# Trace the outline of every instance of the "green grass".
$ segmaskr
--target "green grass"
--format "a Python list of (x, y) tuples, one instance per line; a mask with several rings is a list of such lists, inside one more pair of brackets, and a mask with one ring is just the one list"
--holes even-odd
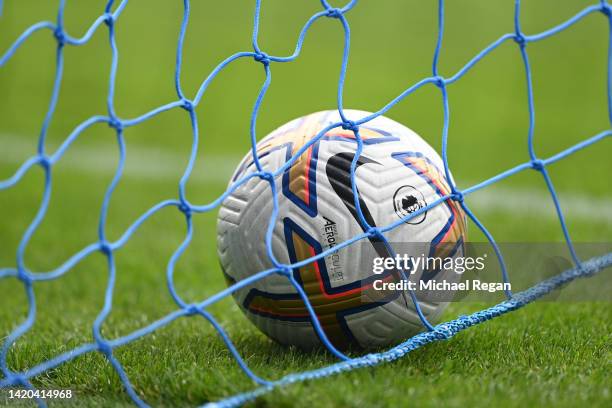
[[(610, 302), (539, 302), (524, 309), (469, 330), (448, 341), (427, 346), (394, 363), (293, 386), (270, 393), (254, 404), (265, 406), (535, 406), (610, 406), (611, 312)], [(461, 188), (527, 160), (527, 111), (523, 69), (516, 45), (508, 42), (449, 88), (451, 107), (449, 161)], [(608, 26), (604, 17), (594, 14), (566, 32), (528, 47), (533, 68), (537, 114), (536, 149), (543, 158), (608, 128), (605, 87)], [(374, 111), (430, 72), (436, 32), (434, 2), (382, 0), (360, 3), (348, 16), (352, 29), (352, 44), (344, 106)], [(225, 397), (255, 386), (241, 372), (211, 326), (200, 317), (185, 318), (115, 352), (139, 394), (154, 406), (193, 405)], [(26, 263), (32, 270), (45, 271), (56, 267), (77, 251), (95, 240), (100, 203), (116, 162), (113, 131), (104, 125), (88, 129), (54, 169), (53, 193), (47, 216), (26, 250)], [(120, 55), (116, 100), (119, 116), (130, 119), (175, 98), (172, 76), (176, 39), (182, 11), (177, 2), (131, 1), (116, 26)], [(194, 181), (187, 186), (192, 203), (208, 203), (224, 190), (226, 178), (249, 145), (248, 120), (263, 74), (259, 65), (247, 60), (235, 63), (215, 81), (197, 109), (202, 139)], [(128, 150), (127, 173), (112, 198), (107, 227), (109, 239), (116, 239), (137, 216), (161, 199), (174, 198), (190, 145), (190, 130), (185, 112), (176, 109), (126, 131)], [(61, 279), (36, 285), (37, 323), (9, 352), (9, 367), (21, 371), (91, 339), (91, 325), (102, 306), (107, 274), (105, 257), (95, 254), (80, 263)], [(184, 218), (174, 209), (166, 209), (149, 220), (117, 255), (118, 274), (113, 310), (102, 330), (108, 339), (124, 335), (176, 309), (164, 283), (166, 262), (185, 236)], [(0, 180), (12, 175), (21, 160), (33, 154), (49, 96), (54, 66), (53, 37), (45, 31), (32, 37), (0, 72)], [(293, 64), (273, 65), (273, 82), (258, 119), (259, 137), (288, 120), (317, 110), (334, 108), (341, 49), (341, 31), (336, 21), (324, 19), (311, 28), (301, 57)], [(185, 47), (184, 88), (190, 97), (210, 70), (229, 53), (249, 49), (252, 7), (236, 0), (214, 6), (195, 1)], [(53, 152), (71, 130), (90, 115), (104, 113), (110, 56), (105, 29), (99, 30), (87, 46), (66, 49), (65, 77), (56, 114), (49, 130), (49, 152)], [(449, 77), (483, 47), (512, 28), (512, 2), (448, 2), (446, 34), (441, 60), (441, 73)], [(274, 379), (290, 373), (319, 367), (336, 362), (327, 352), (308, 353), (276, 345), (252, 327), (230, 298), (211, 308), (255, 373)], [(74, 389), (78, 406), (126, 406), (131, 404), (110, 364), (99, 354), (93, 352), (33, 379), (37, 387)], [(550, 167), (551, 176), (567, 208), (575, 197), (610, 205), (610, 139)], [(177, 265), (177, 292), (188, 301), (200, 301), (225, 287), (215, 254), (215, 212), (194, 217), (195, 235), (191, 246)], [(14, 266), (18, 241), (37, 210), (42, 192), (42, 171), (33, 168), (16, 187), (0, 191), (0, 267)], [(499, 242), (561, 242), (561, 228), (552, 216), (483, 206), (478, 193), (466, 199)], [(283, 0), (263, 0), (261, 46), (270, 54), (290, 54), (301, 24), (321, 6), (317, 1), (303, 1), (289, 8)], [(442, 115), (439, 89), (424, 87), (387, 114), (414, 129), (439, 150)], [(41, 0), (6, 4), (0, 23), (0, 53), (32, 22), (54, 18), (55, 5)], [(566, 19), (593, 1), (541, 1), (525, 1), (523, 28), (527, 33), (542, 31)], [(23, 287), (14, 279), (0, 280), (0, 337), (5, 338), (27, 312)], [(572, 238), (580, 242), (611, 242), (612, 222), (589, 217), (567, 219)], [(66, 14), (67, 31), (79, 36), (102, 10), (103, 2), (68, 2)], [(503, 191), (546, 191), (540, 175), (529, 171), (502, 182)], [(445, 320), (486, 307), (481, 303), (455, 303), (446, 310)], [(147, 159), (165, 175), (144, 177), (135, 170)], [(83, 151), (102, 151), (89, 172), (82, 168)], [(483, 240), (474, 225), (470, 225), (471, 240)]]

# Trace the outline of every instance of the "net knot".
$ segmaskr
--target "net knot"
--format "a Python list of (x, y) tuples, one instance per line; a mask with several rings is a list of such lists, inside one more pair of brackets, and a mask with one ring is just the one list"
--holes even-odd
[(341, 126), (343, 130), (349, 130), (354, 132), (357, 132), (359, 129), (358, 125), (353, 121), (349, 120), (344, 120)]
[(28, 385), (28, 381), (26, 377), (24, 375), (16, 373), (10, 373), (7, 377), (7, 381), (12, 385), (21, 385), (26, 386)]
[(107, 357), (112, 355), (112, 349), (111, 345), (107, 342), (101, 339), (96, 341), (98, 350), (102, 353)]
[(433, 79), (434, 82), (433, 82), (436, 87), (440, 88), (444, 87), (445, 83), (446, 83), (444, 78), (440, 76), (434, 76)]
[(114, 24), (115, 19), (112, 13), (108, 12), (107, 12), (103, 15), (104, 19), (104, 23), (108, 26), (110, 27), (111, 26)]
[(516, 32), (513, 38), (514, 40), (519, 46), (524, 47), (526, 43), (526, 39), (522, 33), (518, 32)]
[(464, 200), (464, 195), (461, 191), (453, 189), (452, 194), (451, 192), (450, 198), (454, 200), (455, 201), (462, 203)]
[(538, 171), (542, 172), (545, 166), (544, 162), (540, 159), (535, 159), (531, 161), (531, 168), (537, 171)]
[(383, 239), (384, 237), (381, 230), (377, 227), (371, 227), (367, 230), (367, 234), (372, 237), (374, 238)]
[(186, 98), (182, 98), (180, 102), (181, 102), (181, 107), (187, 111), (189, 112), (193, 111), (194, 105), (192, 101)]
[(40, 155), (38, 160), (38, 164), (46, 170), (50, 168), (51, 164), (51, 160), (46, 156), (44, 155)]
[(331, 18), (335, 18), (337, 19), (341, 18), (341, 17), (343, 13), (341, 9), (337, 8), (328, 8), (327, 11), (326, 16)]
[(17, 271), (17, 278), (25, 284), (30, 286), (32, 282), (32, 278), (28, 273), (23, 267), (19, 267)]
[(270, 64), (270, 60), (268, 55), (266, 53), (259, 51), (260, 52), (256, 52), (253, 57), (255, 61), (260, 62), (265, 66), (267, 66)]
[(274, 181), (274, 177), (272, 173), (268, 172), (264, 172), (259, 176), (261, 180), (271, 183)]
[(118, 119), (113, 117), (114, 118), (110, 118), (108, 122), (109, 127), (110, 127), (118, 131), (119, 131), (123, 130), (123, 126), (122, 122)]
[(57, 41), (59, 46), (63, 46), (65, 44), (66, 40), (65, 34), (61, 26), (58, 26), (54, 29), (53, 34)]
[(178, 206), (179, 211), (188, 216), (191, 215), (191, 207), (189, 203), (186, 200), (182, 199)]
[(100, 241), (99, 246), (99, 248), (100, 252), (101, 252), (107, 256), (110, 256), (112, 252), (112, 248), (110, 244), (106, 241)]
[(292, 269), (288, 266), (280, 266), (278, 269), (278, 273), (281, 275), (288, 277), (290, 277), (292, 274)]
[(185, 312), (186, 310), (187, 316), (193, 316), (200, 313), (200, 309), (197, 305), (193, 304), (191, 304), (184, 307)]

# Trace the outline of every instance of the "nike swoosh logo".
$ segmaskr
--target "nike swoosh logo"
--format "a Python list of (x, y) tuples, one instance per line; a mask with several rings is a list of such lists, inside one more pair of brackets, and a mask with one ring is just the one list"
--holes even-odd
[[(361, 227), (365, 233), (366, 230), (360, 221), (354, 201), (350, 171), (351, 165), (354, 158), (355, 154), (351, 152), (341, 152), (329, 158), (326, 165), (326, 172), (329, 183), (334, 191), (342, 201), (353, 217)], [(371, 226), (376, 226), (371, 214), (366, 204), (361, 197), (357, 189), (359, 205), (366, 221)], [(357, 160), (355, 171), (361, 166), (365, 164), (381, 164), (369, 158), (362, 155)]]
[[(352, 184), (350, 174), (350, 170), (355, 154), (351, 152), (341, 152), (329, 158), (326, 165), (326, 172), (328, 180), (332, 188), (341, 200), (352, 216), (365, 233), (366, 230), (360, 221), (355, 204), (352, 188)], [(385, 258), (392, 256), (383, 241), (377, 237), (367, 237), (378, 255)], [(359, 206), (365, 219), (370, 226), (375, 227), (377, 226), (366, 204), (357, 190)], [(357, 160), (355, 171), (361, 166), (367, 164), (375, 164), (380, 165), (381, 163), (362, 155)]]
[[(350, 170), (355, 154), (351, 152), (341, 152), (329, 158), (326, 165), (326, 172), (328, 180), (332, 188), (342, 201), (353, 217), (365, 232), (366, 231), (360, 221), (355, 204), (352, 189), (352, 181), (350, 175)], [(393, 256), (383, 241), (376, 237), (367, 237), (378, 255), (383, 258), (392, 258)], [(358, 201), (365, 220), (371, 226), (376, 228), (376, 224), (366, 204), (361, 197), (357, 188)], [(361, 154), (356, 163), (355, 173), (360, 166), (366, 164), (375, 164), (379, 165), (382, 164)], [(396, 282), (406, 276), (401, 271), (395, 269), (391, 272)], [(402, 298), (407, 309), (410, 309), (406, 293), (402, 291)]]

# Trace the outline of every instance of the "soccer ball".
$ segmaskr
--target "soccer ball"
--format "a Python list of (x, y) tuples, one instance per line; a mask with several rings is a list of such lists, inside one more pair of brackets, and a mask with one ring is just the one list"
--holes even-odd
[[(290, 167), (275, 178), (279, 209), (272, 236), (272, 251), (279, 263), (290, 264), (309, 258), (364, 232), (354, 201), (349, 170), (358, 146), (353, 131), (339, 127), (329, 131), (298, 158)], [(373, 288), (374, 279), (398, 279), (397, 271), (382, 276), (372, 274), (372, 256), (381, 255), (375, 238), (366, 238), (305, 266), (292, 269), (293, 276), (304, 290), (328, 339), (339, 349), (355, 346), (369, 348), (394, 344), (424, 329), (411, 298), (401, 291), (378, 293)], [(440, 156), (417, 134), (393, 120), (380, 116), (359, 127), (364, 147), (354, 172), (361, 212), (371, 227), (383, 227), (403, 219), (450, 192)], [(265, 239), (273, 206), (270, 182), (255, 176), (234, 191), (223, 202), (219, 211), (217, 228), (218, 256), (229, 285), (274, 266), (267, 255)], [(267, 335), (281, 343), (310, 348), (321, 344), (304, 302), (286, 275), (273, 274), (233, 293), (234, 298), (249, 319)], [(449, 199), (407, 220), (384, 234), (390, 243), (424, 243), (429, 255), (461, 256), (465, 237), (465, 215), (458, 204)], [(324, 111), (293, 120), (270, 134), (257, 144), (257, 153), (264, 170), (273, 172), (282, 166), (305, 144), (327, 126), (340, 121), (338, 111)], [(454, 271), (421, 269), (410, 275), (410, 280), (432, 279), (456, 281), (460, 278)], [(433, 323), (447, 303), (421, 297), (418, 301), (424, 315)], [(235, 172), (230, 184), (257, 170), (252, 155), (248, 152)], [(353, 120), (368, 116), (369, 112), (346, 110), (344, 115)]]

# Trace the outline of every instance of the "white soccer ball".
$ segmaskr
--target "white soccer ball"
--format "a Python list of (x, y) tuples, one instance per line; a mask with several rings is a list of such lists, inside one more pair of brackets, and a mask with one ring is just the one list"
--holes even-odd
[[(287, 170), (275, 178), (279, 207), (272, 238), (272, 251), (279, 263), (290, 264), (309, 258), (364, 232), (355, 209), (350, 179), (350, 168), (357, 146), (353, 132), (340, 127), (329, 131)], [(375, 293), (372, 280), (385, 278), (372, 272), (373, 240), (367, 238), (291, 272), (305, 291), (329, 340), (338, 348), (356, 345), (369, 348), (397, 343), (424, 329), (410, 297), (402, 291)], [(414, 132), (393, 120), (380, 116), (359, 127), (364, 146), (355, 174), (362, 212), (371, 226), (384, 227), (404, 218), (450, 192), (444, 173), (442, 160), (433, 148)], [(265, 237), (273, 207), (269, 181), (254, 177), (239, 187), (222, 202), (218, 217), (218, 255), (228, 283), (237, 282), (273, 266), (267, 254)], [(267, 335), (281, 343), (310, 348), (321, 344), (304, 303), (286, 276), (274, 274), (234, 293), (234, 298), (249, 319)], [(465, 216), (459, 205), (450, 199), (384, 233), (390, 243), (418, 243), (425, 246), (428, 255), (442, 250), (450, 257), (462, 255), (465, 232)], [(264, 170), (273, 172), (285, 164), (295, 152), (325, 127), (340, 120), (337, 111), (323, 111), (294, 120), (273, 132), (258, 143), (257, 152)], [(431, 279), (456, 281), (460, 278), (454, 271), (434, 271), (420, 269), (410, 276), (410, 280)], [(433, 323), (445, 307), (445, 303), (420, 296), (419, 305), (428, 320)], [(244, 158), (232, 178), (230, 184), (257, 170), (250, 151)], [(346, 110), (345, 115), (353, 121), (367, 116), (369, 112)]]

